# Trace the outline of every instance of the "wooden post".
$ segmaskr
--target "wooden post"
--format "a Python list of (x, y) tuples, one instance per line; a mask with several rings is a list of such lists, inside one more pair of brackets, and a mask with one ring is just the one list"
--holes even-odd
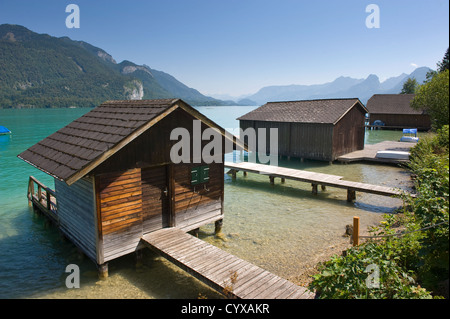
[(199, 228), (197, 228), (190, 231), (190, 232), (193, 236), (198, 238), (199, 236)]
[(46, 192), (47, 208), (48, 211), (51, 211), (51, 194), (47, 188)]
[(108, 276), (108, 263), (103, 263), (105, 264), (98, 265), (98, 274), (100, 279), (106, 279)]
[(166, 168), (166, 173), (168, 180), (168, 213), (168, 218), (167, 222), (169, 227), (175, 227), (176, 225), (175, 210), (175, 179), (174, 164), (169, 164)]
[(312, 184), (312, 191), (313, 195), (317, 195), (318, 193), (318, 184)]
[(326, 186), (325, 185), (321, 185), (321, 189), (322, 191), (326, 191)]
[(38, 201), (41, 205), (42, 203), (42, 189), (41, 185), (38, 185)]
[(285, 182), (285, 178), (281, 178), (281, 183), (284, 184)]
[(356, 198), (356, 191), (349, 189), (347, 191), (347, 201), (350, 202), (354, 201)]
[(270, 176), (269, 177), (271, 186), (272, 185), (274, 185), (274, 178), (276, 177)]
[(245, 170), (243, 173), (243, 174), (245, 178), (248, 174)]
[(215, 235), (219, 234), (222, 230), (223, 223), (223, 219), (219, 219), (221, 220), (217, 220), (215, 223)]
[(353, 246), (358, 246), (359, 244), (359, 221), (360, 221), (359, 217), (355, 216), (353, 218)]
[(141, 249), (135, 251), (136, 264), (136, 268), (141, 268), (143, 265), (143, 254)]
[(236, 175), (237, 171), (233, 169), (234, 170), (231, 170), (232, 175), (232, 179), (236, 179)]
[(32, 204), (32, 200), (34, 193), (34, 183), (33, 178), (34, 177), (30, 176), (29, 180), (28, 191), (28, 195), (29, 205), (31, 208)]

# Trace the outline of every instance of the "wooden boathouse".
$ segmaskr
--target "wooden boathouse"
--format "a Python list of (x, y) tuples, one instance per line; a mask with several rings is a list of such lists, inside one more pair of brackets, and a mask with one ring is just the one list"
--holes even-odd
[(369, 111), (371, 126), (374, 126), (374, 121), (380, 121), (384, 123), (384, 128), (389, 129), (417, 128), (422, 131), (426, 131), (431, 129), (431, 121), (429, 115), (423, 110), (416, 110), (411, 107), (411, 102), (414, 98), (416, 94), (375, 94), (367, 101), (367, 108)]
[[(191, 142), (193, 137), (193, 121), (197, 120), (199, 130), (214, 129), (218, 138), (225, 139), (225, 130), (178, 98), (166, 100), (110, 101), (99, 106), (18, 155), (23, 160), (54, 177), (55, 192), (38, 183), (38, 205), (47, 206), (48, 211), (56, 210), (52, 201), (57, 200), (57, 221), (62, 232), (102, 269), (107, 273), (107, 262), (140, 249), (142, 235), (168, 227), (176, 227), (184, 231), (194, 230), (203, 225), (216, 222), (219, 227), (224, 215), (223, 207), (224, 193), (224, 148), (216, 151), (222, 161), (206, 163), (191, 151), (189, 163), (172, 163), (170, 155), (171, 147), (178, 141), (169, 139), (173, 128), (182, 128), (190, 133)], [(35, 184), (35, 180), (30, 179), (30, 188)], [(29, 197), (31, 201), (33, 194), (29, 187)], [(202, 147), (209, 142), (202, 140)]]
[[(278, 155), (297, 158), (327, 161), (335, 161), (340, 155), (364, 149), (364, 125), (365, 115), (368, 111), (362, 103), (356, 98), (351, 99), (330, 99), (276, 102), (270, 102), (238, 118), (240, 122), (240, 128), (244, 131), (249, 128), (254, 128), (258, 139), (258, 129), (266, 128), (266, 135), (270, 128), (278, 128)], [(269, 153), (271, 149), (269, 139), (267, 139), (266, 150), (260, 150), (256, 145), (256, 151)], [(245, 136), (240, 138), (250, 146)]]

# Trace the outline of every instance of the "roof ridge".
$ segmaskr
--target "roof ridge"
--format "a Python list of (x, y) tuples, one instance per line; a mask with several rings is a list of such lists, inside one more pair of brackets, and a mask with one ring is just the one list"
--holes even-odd
[(330, 98), (326, 99), (326, 98), (321, 99), (317, 99), (299, 100), (279, 101), (272, 101), (266, 102), (266, 104), (273, 103), (289, 103), (300, 102), (304, 102), (323, 101), (328, 101), (347, 100), (359, 100), (359, 98), (355, 98), (357, 97), (353, 98)]
[(149, 104), (154, 105), (161, 104), (165, 102), (172, 105), (180, 100), (179, 98), (167, 98), (165, 99), (153, 99), (133, 100), (108, 100), (99, 105), (99, 106), (115, 104), (119, 105), (122, 104), (135, 104), (139, 105), (140, 104)]

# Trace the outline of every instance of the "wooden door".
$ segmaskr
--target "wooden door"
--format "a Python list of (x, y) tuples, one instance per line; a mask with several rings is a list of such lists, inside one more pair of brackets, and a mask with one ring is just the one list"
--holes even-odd
[(167, 180), (167, 166), (157, 166), (159, 167), (144, 168), (141, 172), (142, 194), (142, 207), (143, 229), (143, 234), (164, 228), (169, 226), (169, 192)]

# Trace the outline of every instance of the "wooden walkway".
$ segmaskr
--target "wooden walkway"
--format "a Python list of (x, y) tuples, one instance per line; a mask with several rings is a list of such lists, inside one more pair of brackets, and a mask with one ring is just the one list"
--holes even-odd
[(385, 196), (395, 196), (403, 194), (403, 191), (389, 187), (342, 180), (343, 177), (334, 175), (311, 172), (307, 171), (253, 163), (245, 162), (237, 163), (225, 162), (225, 167), (230, 169), (234, 179), (238, 171), (255, 173), (269, 176), (271, 184), (274, 184), (274, 178), (281, 178), (283, 183), (285, 179), (289, 179), (304, 182), (311, 183), (313, 193), (317, 195), (318, 189), (318, 185), (321, 185), (323, 190), (328, 186), (338, 188), (347, 189), (347, 200), (352, 201), (356, 199), (356, 191), (368, 193)]
[(261, 268), (224, 251), (177, 228), (165, 228), (145, 235), (141, 239), (148, 246), (179, 267), (211, 287), (231, 298), (248, 299), (312, 299), (316, 296), (306, 289), (271, 273)]
[(409, 160), (395, 159), (377, 158), (376, 156), (378, 151), (397, 151), (410, 152), (410, 149), (416, 145), (416, 143), (402, 142), (389, 141), (386, 141), (375, 144), (366, 144), (363, 150), (355, 151), (341, 156), (337, 158), (338, 161), (348, 163), (348, 162), (363, 161), (367, 161), (381, 163), (389, 163), (394, 164), (405, 163)]

